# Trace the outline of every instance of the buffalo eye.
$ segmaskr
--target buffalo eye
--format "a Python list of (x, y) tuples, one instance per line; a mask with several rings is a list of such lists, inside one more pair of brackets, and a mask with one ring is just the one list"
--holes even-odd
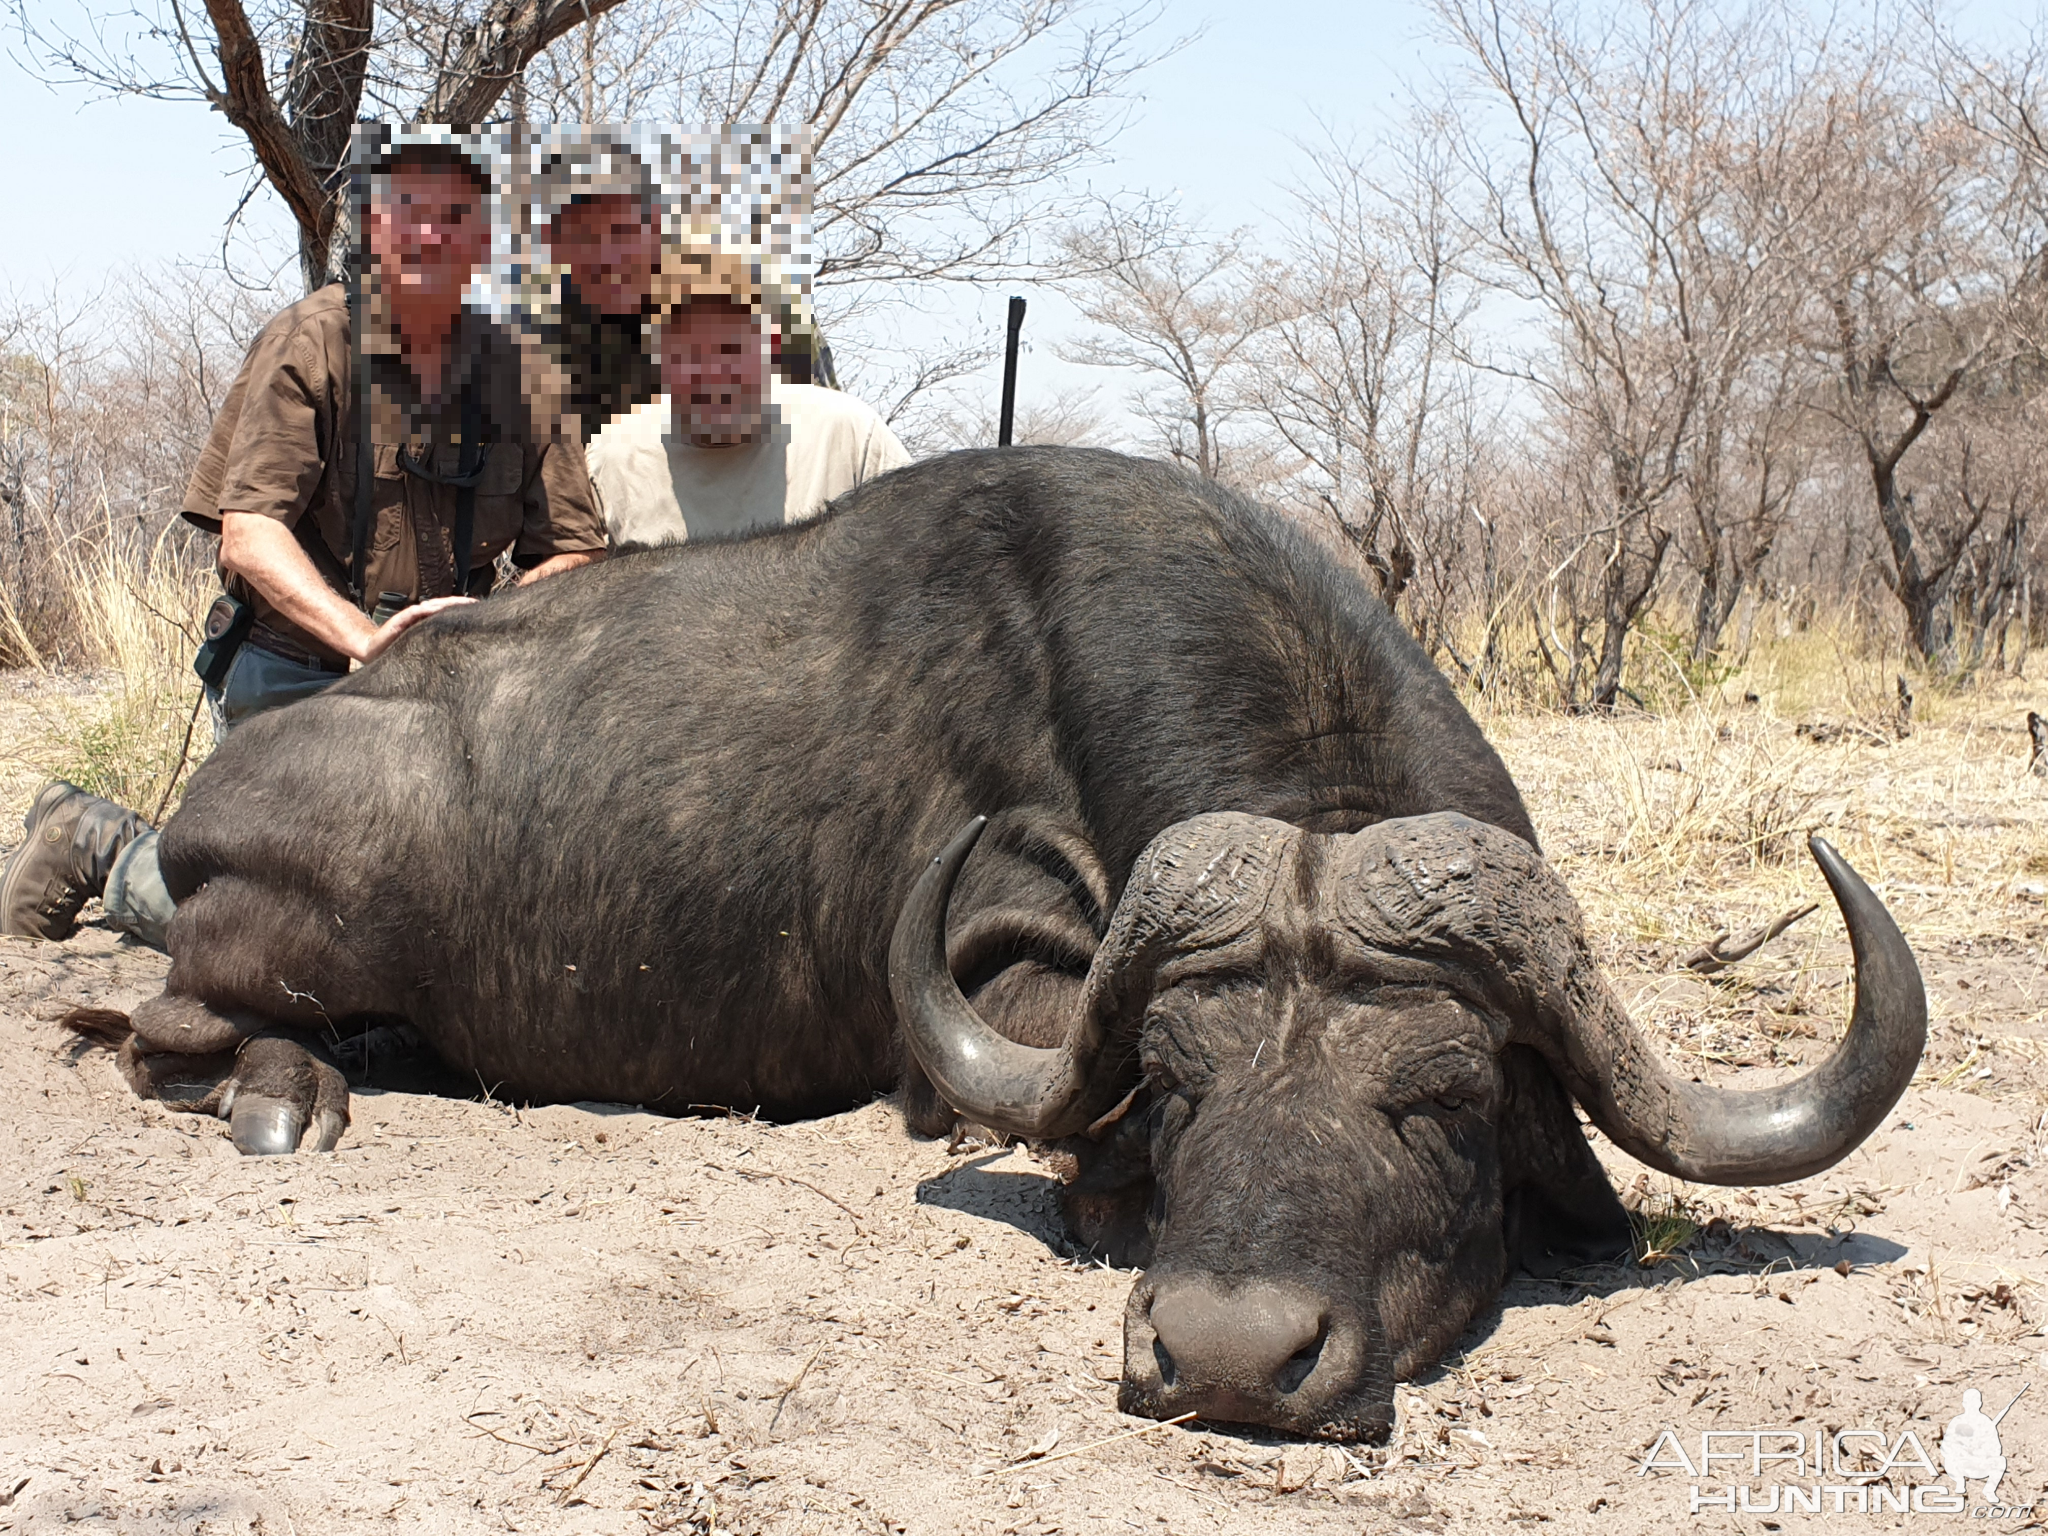
[(1447, 1120), (1465, 1115), (1476, 1107), (1478, 1102), (1476, 1096), (1440, 1094), (1417, 1098), (1383, 1112), (1396, 1123), (1411, 1117), (1420, 1116), (1438, 1120)]
[(1143, 1062), (1148, 1081), (1159, 1096), (1192, 1106), (1200, 1100), (1208, 1084), (1209, 1074), (1201, 1070), (1201, 1063), (1181, 1062), (1180, 1066), (1194, 1070), (1177, 1071), (1173, 1063), (1147, 1054)]
[(1148, 1078), (1161, 1093), (1197, 1100), (1206, 1092), (1214, 1079), (1215, 1063), (1208, 1046), (1210, 1035), (1197, 1009), (1189, 1007), (1185, 995), (1155, 998), (1146, 1018), (1139, 1060)]
[(1493, 1089), (1491, 1084), (1468, 1078), (1458, 1081), (1443, 1081), (1415, 1085), (1410, 1092), (1401, 1095), (1386, 1111), (1396, 1122), (1411, 1116), (1421, 1116), (1449, 1123), (1468, 1123), (1475, 1118), (1483, 1118), (1493, 1106)]
[(1410, 1112), (1426, 1114), (1436, 1119), (1461, 1125), (1469, 1125), (1473, 1120), (1485, 1118), (1492, 1106), (1492, 1094), (1486, 1086), (1474, 1085), (1468, 1088), (1440, 1090), (1412, 1103)]

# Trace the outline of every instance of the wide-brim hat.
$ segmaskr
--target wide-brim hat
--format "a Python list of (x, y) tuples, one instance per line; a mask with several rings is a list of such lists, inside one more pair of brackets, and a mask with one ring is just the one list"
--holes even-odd
[(666, 319), (698, 302), (725, 302), (759, 313), (772, 312), (774, 306), (765, 302), (762, 262), (760, 256), (734, 248), (691, 246), (665, 252), (661, 266), (651, 283), (651, 308), (658, 317)]

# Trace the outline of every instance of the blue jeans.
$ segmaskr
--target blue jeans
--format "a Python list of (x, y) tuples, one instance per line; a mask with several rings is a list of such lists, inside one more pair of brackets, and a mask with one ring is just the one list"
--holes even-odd
[(219, 690), (207, 690), (213, 720), (216, 746), (234, 726), (258, 713), (283, 706), (317, 694), (346, 676), (302, 665), (244, 643), (233, 658)]
[[(304, 666), (244, 643), (236, 653), (219, 690), (207, 689), (217, 747), (234, 726), (262, 711), (279, 708), (324, 690), (345, 676)], [(157, 853), (158, 833), (151, 830), (125, 847), (111, 871), (102, 899), (109, 923), (153, 948), (164, 950), (166, 930), (176, 910), (162, 879)]]

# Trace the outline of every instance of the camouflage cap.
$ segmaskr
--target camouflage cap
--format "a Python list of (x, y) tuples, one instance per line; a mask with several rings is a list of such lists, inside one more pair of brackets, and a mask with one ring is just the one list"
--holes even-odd
[(749, 246), (725, 245), (699, 235), (680, 244), (668, 245), (651, 285), (650, 314), (665, 319), (699, 301), (728, 302), (763, 315), (786, 336), (807, 334), (815, 327), (808, 294), (773, 257)]
[(589, 131), (547, 150), (529, 184), (532, 204), (543, 219), (549, 219), (574, 202), (613, 196), (629, 196), (651, 206), (659, 193), (653, 171), (629, 145), (601, 132)]

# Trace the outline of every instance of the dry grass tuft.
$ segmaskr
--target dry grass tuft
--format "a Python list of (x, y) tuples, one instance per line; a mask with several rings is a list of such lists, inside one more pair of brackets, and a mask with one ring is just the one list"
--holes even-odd
[(1781, 864), (1801, 853), (1806, 832), (1828, 820), (1827, 773), (1814, 774), (1811, 752), (1754, 722), (1730, 723), (1696, 709), (1679, 716), (1646, 721), (1580, 720), (1594, 803), (1606, 809), (1597, 824), (1597, 856), (1641, 867), (1641, 873), (1666, 880), (1743, 874), (1760, 866)]
[[(1929, 988), (1930, 1042), (1920, 1082), (1999, 1098), (2048, 1104), (2048, 991), (2041, 982), (2048, 918), (2048, 781), (2028, 774), (2027, 710), (2048, 707), (2048, 685), (1986, 673), (1964, 688), (1913, 677), (1916, 700), (1910, 735), (1895, 734), (1898, 657), (1879, 646), (1858, 651), (1822, 626), (1757, 643), (1743, 672), (1665, 715), (1575, 716), (1483, 699), (1474, 708), (1520, 785), (1549, 857), (1578, 897), (1596, 954), (1626, 1008), (1685, 1072), (1721, 1081), (1743, 1067), (1785, 1072), (1814, 1064), (1834, 1044), (1850, 1011), (1849, 958), (1840, 919), (1803, 844), (1816, 831), (1834, 843), (1885, 901), (1913, 946)], [(1681, 959), (1716, 930), (1744, 931), (1806, 901), (1821, 909), (1713, 981), (1685, 972)], [(1818, 745), (1796, 727), (1819, 719), (1860, 726)]]
[(1645, 1174), (1622, 1196), (1634, 1234), (1634, 1257), (1637, 1264), (1647, 1269), (1675, 1258), (1694, 1242), (1712, 1214), (1696, 1203), (1684, 1185), (1672, 1180), (1662, 1180), (1662, 1187), (1653, 1187)]
[[(78, 700), (55, 698), (38, 705), (38, 738), (22, 752), (41, 776), (66, 778), (91, 792), (158, 817), (194, 758), (210, 745), (210, 728), (195, 718), (201, 688), (190, 666), (204, 609), (218, 589), (211, 572), (197, 572), (161, 542), (141, 561), (128, 560), (112, 545), (71, 544), (52, 557), (80, 653), (63, 659), (103, 675), (105, 684)], [(0, 597), (0, 630), (41, 670), (54, 664), (30, 645), (26, 627)]]

